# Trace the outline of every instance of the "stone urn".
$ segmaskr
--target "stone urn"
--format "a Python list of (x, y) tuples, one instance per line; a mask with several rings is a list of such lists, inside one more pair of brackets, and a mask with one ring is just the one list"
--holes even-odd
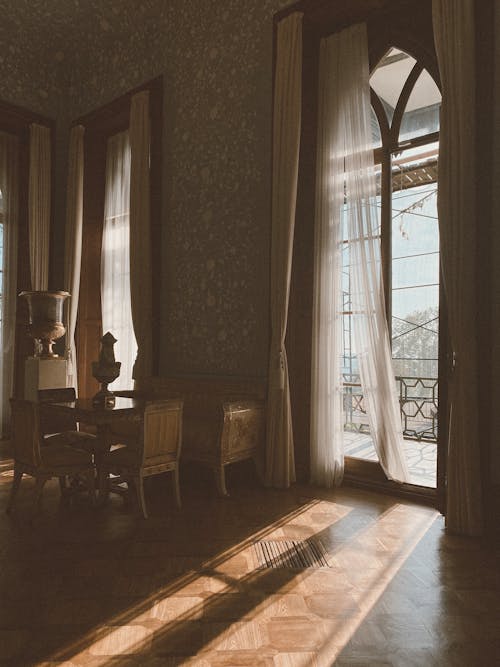
[(63, 305), (67, 297), (70, 296), (69, 292), (61, 291), (23, 291), (19, 295), (27, 300), (29, 311), (29, 332), (32, 337), (41, 344), (41, 350), (38, 352), (35, 345), (35, 356), (45, 359), (50, 358), (58, 358), (59, 356), (52, 351), (53, 342), (62, 337), (65, 333), (65, 327), (63, 323)]
[(92, 363), (92, 376), (101, 383), (101, 389), (93, 398), (93, 405), (97, 407), (113, 407), (115, 400), (113, 393), (108, 389), (108, 385), (118, 378), (120, 372), (121, 362), (115, 361), (114, 350), (114, 345), (118, 340), (108, 331), (101, 339), (101, 349), (98, 361)]

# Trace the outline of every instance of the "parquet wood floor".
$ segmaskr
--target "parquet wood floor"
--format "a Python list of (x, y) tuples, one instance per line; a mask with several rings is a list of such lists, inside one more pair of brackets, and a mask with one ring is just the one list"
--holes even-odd
[[(211, 479), (194, 467), (182, 471), (183, 509), (174, 509), (169, 478), (152, 478), (145, 489), (151, 518), (144, 522), (133, 506), (114, 496), (105, 508), (91, 509), (83, 496), (68, 504), (60, 504), (58, 484), (50, 482), (44, 492), (43, 508), (32, 526), (27, 521), (32, 482), (23, 480), (17, 512), (8, 518), (3, 511), (12, 478), (9, 470), (0, 471), (0, 664), (24, 667), (32, 665), (173, 667), (179, 665), (206, 667), (414, 667), (493, 667), (500, 664), (500, 551), (475, 541), (450, 537), (444, 534), (442, 517), (430, 508), (347, 487), (329, 493), (299, 484), (287, 492), (260, 488), (251, 467), (243, 464), (228, 473), (230, 498), (217, 499)], [(322, 542), (330, 567), (311, 569), (262, 569), (255, 556), (255, 540), (301, 540), (309, 538)]]

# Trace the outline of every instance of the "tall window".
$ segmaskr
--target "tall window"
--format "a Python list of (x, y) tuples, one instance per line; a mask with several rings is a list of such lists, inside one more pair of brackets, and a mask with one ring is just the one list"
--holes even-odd
[[(160, 238), (161, 182), (162, 79), (159, 77), (75, 121), (85, 128), (85, 167), (84, 172), (81, 276), (76, 337), (78, 356), (78, 384), (80, 397), (92, 397), (99, 387), (92, 375), (92, 361), (97, 359), (100, 351), (99, 338), (109, 330), (118, 340), (115, 346), (115, 357), (122, 365), (119, 378), (109, 386), (111, 390), (132, 388), (132, 370), (136, 361), (137, 347), (132, 325), (130, 290), (130, 248), (129, 235), (131, 160), (130, 134), (132, 105), (135, 94), (148, 90), (150, 133), (149, 187), (142, 184), (141, 196), (150, 198), (151, 264), (152, 272), (159, 271), (161, 248)], [(153, 333), (159, 332), (160, 281), (154, 281), (152, 294), (153, 312), (147, 323)], [(154, 339), (154, 359), (158, 359), (158, 340)], [(144, 347), (142, 334), (138, 333)]]
[(101, 287), (102, 327), (103, 333), (110, 331), (117, 340), (115, 347), (115, 357), (121, 364), (120, 376), (113, 384), (113, 389), (129, 389), (132, 385), (132, 373), (137, 351), (137, 346), (132, 323), (130, 285), (129, 219), (130, 199), (130, 147), (128, 130), (114, 135), (108, 139), (106, 161), (105, 205), (101, 262)]
[[(378, 190), (377, 197), (380, 213), (379, 233), (384, 263), (384, 284), (388, 321), (391, 333), (393, 366), (398, 388), (406, 454), (412, 482), (424, 486), (436, 486), (438, 391), (439, 295), (439, 235), (437, 213), (437, 170), (440, 94), (437, 85), (421, 64), (402, 50), (391, 48), (382, 59), (371, 75), (373, 144), (378, 168)], [(347, 439), (346, 454), (357, 458), (376, 460), (376, 454), (370, 440), (369, 428), (360, 383), (355, 349), (353, 343), (348, 276), (349, 256), (349, 239), (345, 238), (344, 263), (344, 342), (343, 355), (345, 390), (345, 406)]]

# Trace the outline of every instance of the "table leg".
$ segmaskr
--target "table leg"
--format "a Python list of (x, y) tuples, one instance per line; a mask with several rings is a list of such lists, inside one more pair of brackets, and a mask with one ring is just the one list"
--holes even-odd
[(107, 472), (103, 469), (103, 462), (104, 456), (111, 450), (111, 430), (109, 424), (99, 424), (97, 427), (98, 446), (96, 447), (95, 458), (95, 462), (97, 473), (98, 502), (101, 506), (106, 503), (108, 499), (108, 489), (109, 485)]

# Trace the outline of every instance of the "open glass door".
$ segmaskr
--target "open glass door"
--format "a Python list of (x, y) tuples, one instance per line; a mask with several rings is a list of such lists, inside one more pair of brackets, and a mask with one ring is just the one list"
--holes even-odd
[[(373, 143), (377, 172), (378, 187), (377, 198), (380, 214), (379, 236), (382, 250), (385, 297), (389, 329), (391, 333), (393, 366), (400, 406), (405, 452), (410, 474), (410, 484), (429, 489), (437, 488), (440, 306), (439, 234), (437, 212), (437, 162), (439, 147), (439, 112), (441, 97), (438, 87), (427, 71), (413, 57), (396, 48), (390, 48), (371, 75), (373, 113), (372, 117)], [(344, 238), (344, 270), (343, 359), (346, 472), (358, 461), (377, 462), (377, 456), (370, 437), (369, 423), (363, 398), (352, 329), (352, 315), (350, 309), (350, 287), (348, 279), (349, 240)], [(375, 476), (380, 480), (381, 469), (378, 465)]]

